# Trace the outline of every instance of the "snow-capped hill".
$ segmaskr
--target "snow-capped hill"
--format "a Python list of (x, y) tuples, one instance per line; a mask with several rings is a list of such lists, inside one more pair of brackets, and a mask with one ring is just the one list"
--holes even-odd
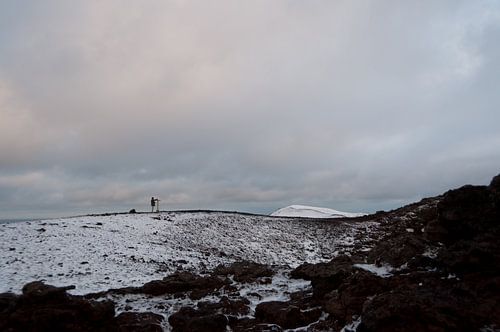
[(270, 214), (271, 216), (282, 217), (291, 217), (314, 218), (341, 218), (350, 217), (348, 218), (363, 216), (367, 213), (354, 213), (338, 211), (333, 209), (300, 205), (291, 205), (280, 209)]

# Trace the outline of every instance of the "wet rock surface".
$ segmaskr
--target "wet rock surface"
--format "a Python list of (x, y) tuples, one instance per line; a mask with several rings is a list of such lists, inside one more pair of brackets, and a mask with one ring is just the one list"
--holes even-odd
[[(368, 221), (377, 223), (377, 227), (359, 233), (348, 251), (339, 250), (333, 259), (318, 263), (304, 263), (293, 269), (273, 266), (247, 261), (241, 261), (219, 266), (202, 274), (180, 270), (161, 279), (148, 282), (139, 287), (127, 287), (81, 296), (67, 294), (73, 287), (56, 287), (37, 282), (26, 284), (21, 295), (9, 293), (0, 294), (0, 331), (162, 331), (280, 331), (288, 329), (301, 331), (408, 331), (500, 331), (500, 190), (500, 176), (496, 176), (489, 186), (465, 186), (392, 211), (344, 221), (358, 227), (366, 227), (361, 223)], [(293, 281), (308, 280), (311, 285), (296, 291), (284, 291), (285, 297), (277, 299), (275, 289)], [(153, 312), (147, 308), (146, 303), (155, 303)], [(320, 221), (325, 224), (339, 221)]]

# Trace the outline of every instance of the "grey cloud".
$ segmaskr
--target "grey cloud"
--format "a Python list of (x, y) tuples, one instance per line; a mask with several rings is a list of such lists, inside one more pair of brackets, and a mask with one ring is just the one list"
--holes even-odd
[[(348, 2), (255, 1), (250, 3), (229, 1), (206, 2), (150, 1), (125, 5), (120, 1), (44, 2), (3, 2), (0, 8), (0, 206), (6, 215), (21, 215), (27, 210), (48, 213), (122, 209), (143, 204), (151, 194), (159, 195), (170, 208), (227, 208), (266, 212), (291, 203), (316, 204), (334, 208), (371, 211), (391, 207), (468, 182), (485, 184), (500, 168), (500, 135), (496, 126), (500, 119), (498, 111), (500, 7), (493, 2), (425, 1), (409, 4), (386, 1)], [(40, 177), (30, 182), (23, 180), (35, 174)]]

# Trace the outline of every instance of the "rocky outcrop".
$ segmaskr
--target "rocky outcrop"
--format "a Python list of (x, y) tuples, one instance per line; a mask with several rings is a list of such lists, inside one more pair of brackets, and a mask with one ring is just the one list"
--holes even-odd
[(487, 295), (470, 287), (478, 286), (482, 283), (443, 278), (437, 274), (430, 274), (426, 276), (421, 276), (418, 283), (412, 282), (416, 278), (409, 278), (409, 280), (399, 280), (393, 289), (375, 296), (365, 302), (362, 312), (362, 322), (358, 331), (476, 331), (485, 326), (493, 324), (497, 324), (499, 311), (498, 306), (498, 280), (495, 287), (489, 290), (497, 293)]
[[(381, 279), (364, 294), (351, 312), (346, 314), (361, 314), (362, 320), (357, 331), (473, 331), (488, 326), (496, 329), (500, 327), (500, 248), (499, 244), (500, 232), (499, 175), (492, 180), (489, 186), (466, 186), (446, 192), (433, 207), (421, 209), (414, 208), (409, 219), (407, 213), (403, 216), (397, 212), (391, 216), (397, 221), (385, 224), (387, 234), (366, 257), (370, 263), (386, 262), (402, 268), (393, 271), (393, 277)], [(345, 290), (359, 290), (363, 288), (351, 278), (340, 286), (326, 306), (327, 310), (338, 317), (342, 317), (347, 299), (355, 297)], [(410, 232), (405, 228), (397, 228), (396, 223), (406, 223), (405, 227), (412, 227)], [(425, 218), (417, 213), (425, 209)], [(366, 295), (360, 311), (360, 304)], [(417, 230), (421, 225), (422, 231)]]
[(27, 284), (23, 288), (23, 293), (19, 295), (8, 293), (0, 294), (0, 331), (69, 331), (73, 332), (94, 331), (162, 331), (161, 324), (163, 317), (152, 313), (124, 313), (115, 317), (115, 308), (113, 303), (109, 301), (94, 301), (85, 299), (79, 296), (70, 295), (66, 291), (74, 288), (73, 286), (65, 287), (55, 287), (38, 281)]
[(101, 302), (89, 301), (67, 294), (66, 291), (75, 287), (55, 287), (39, 282), (33, 282), (24, 286), (22, 295), (2, 294), (1, 298), (0, 331), (48, 331), (52, 330), (69, 331), (102, 331), (118, 329), (114, 318), (114, 304), (110, 302)]
[[(314, 326), (320, 330), (338, 330), (355, 317), (362, 316), (357, 331), (474, 331), (486, 326), (500, 328), (500, 240), (500, 176), (496, 176), (489, 186), (467, 186), (449, 191), (441, 196), (416, 203), (388, 213), (379, 218), (381, 238), (368, 253), (356, 252), (350, 257), (340, 256), (327, 263), (301, 265), (290, 274), (294, 277), (311, 280), (315, 297), (329, 317)], [(390, 273), (382, 277), (370, 272), (351, 268), (360, 260), (374, 268), (386, 266)]]

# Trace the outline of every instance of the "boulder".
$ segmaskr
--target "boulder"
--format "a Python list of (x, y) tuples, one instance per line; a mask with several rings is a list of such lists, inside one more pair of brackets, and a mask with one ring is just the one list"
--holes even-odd
[(353, 260), (348, 256), (342, 255), (337, 257), (326, 263), (311, 264), (309, 263), (302, 264), (291, 272), (291, 277), (301, 279), (310, 280), (313, 290), (314, 297), (318, 299), (321, 298), (329, 292), (338, 288), (339, 285), (348, 277), (353, 273)]
[(309, 324), (318, 320), (321, 314), (321, 309), (317, 308), (302, 310), (297, 306), (289, 302), (273, 301), (269, 302), (265, 302), (258, 304), (255, 310), (255, 317), (263, 323), (269, 323), (278, 325), (282, 328), (287, 329), (291, 329), (309, 325)]
[(218, 314), (208, 313), (202, 310), (198, 310), (190, 307), (182, 307), (179, 311), (171, 315), (168, 320), (173, 329), (173, 332), (225, 332), (228, 324), (228, 318), (222, 314)]
[(414, 258), (422, 255), (429, 243), (422, 236), (411, 233), (405, 233), (407, 232), (399, 234), (390, 234), (380, 241), (370, 252), (368, 256), (368, 261), (372, 262), (387, 263), (395, 268), (409, 262)]
[(117, 327), (114, 317), (114, 304), (108, 300), (99, 302), (86, 300), (80, 297), (67, 294), (66, 291), (75, 287), (57, 287), (38, 282), (33, 282), (23, 286), (23, 295), (17, 296), (9, 293), (0, 295), (0, 303), (3, 309), (0, 313), (0, 331), (72, 331), (76, 332), (83, 331), (115, 331)]
[(238, 282), (247, 283), (255, 282), (263, 280), (264, 282), (266, 278), (272, 277), (275, 273), (269, 266), (248, 261), (239, 261), (226, 266), (220, 265), (214, 269), (213, 273), (214, 275), (223, 276), (234, 275), (233, 279)]
[(429, 238), (433, 240), (442, 242), (446, 244), (451, 244), (459, 240), (471, 240), (477, 235), (488, 231), (492, 228), (498, 228), (499, 224), (497, 209), (493, 203), (492, 195), (493, 191), (488, 186), (475, 186), (467, 185), (460, 188), (446, 192), (438, 206), (438, 218), (426, 226), (426, 233)]
[(193, 292), (194, 298), (200, 298), (213, 292), (216, 291), (225, 285), (229, 284), (228, 279), (222, 279), (218, 277), (210, 276), (203, 277), (190, 272), (177, 272), (161, 280), (155, 280), (147, 283), (135, 290), (133, 292), (148, 294), (156, 296), (166, 294), (172, 294), (186, 292)]
[(387, 279), (379, 277), (367, 271), (358, 271), (344, 281), (337, 290), (330, 293), (325, 297), (324, 304), (325, 311), (343, 322), (349, 321), (353, 315), (360, 313), (366, 300), (372, 296), (381, 293), (390, 289), (390, 285)]

